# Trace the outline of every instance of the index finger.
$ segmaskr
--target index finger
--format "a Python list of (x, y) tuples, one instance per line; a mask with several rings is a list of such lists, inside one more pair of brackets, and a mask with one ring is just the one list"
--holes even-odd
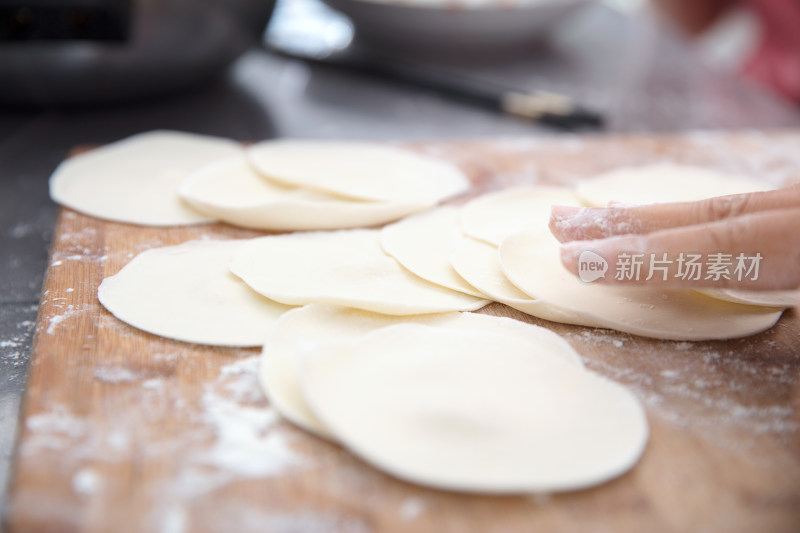
[(565, 206), (554, 206), (551, 211), (550, 230), (560, 242), (579, 240), (601, 239), (619, 235), (632, 234), (645, 234), (666, 229), (694, 225), (723, 220), (741, 215), (777, 209), (800, 207), (800, 183), (786, 188), (769, 191), (716, 197), (696, 202), (687, 202), (599, 208), (584, 208)]

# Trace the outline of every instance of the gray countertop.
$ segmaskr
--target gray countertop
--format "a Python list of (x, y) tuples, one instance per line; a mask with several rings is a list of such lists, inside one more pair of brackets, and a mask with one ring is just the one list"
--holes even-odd
[[(253, 49), (232, 66), (220, 79), (191, 93), (121, 106), (64, 110), (0, 109), (0, 358), (0, 496), (8, 480), (18, 411), (23, 393), (39, 299), (57, 208), (48, 198), (47, 177), (73, 146), (110, 142), (140, 131), (165, 128), (226, 136), (242, 140), (289, 137), (395, 139), (550, 135), (559, 133), (449, 100), (427, 91), (277, 57), (261, 49)], [(691, 48), (647, 15), (630, 18), (599, 4), (579, 14), (555, 32), (547, 45), (541, 45), (518, 57), (433, 66), (524, 89), (547, 89), (563, 92), (606, 113), (609, 132), (660, 132), (692, 129), (787, 128), (800, 126), (799, 112), (738, 79), (709, 70), (697, 60)]]

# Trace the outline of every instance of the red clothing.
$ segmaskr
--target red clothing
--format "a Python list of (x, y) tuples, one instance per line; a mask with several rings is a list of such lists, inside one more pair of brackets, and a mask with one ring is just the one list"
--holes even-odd
[(745, 64), (743, 69), (746, 74), (791, 100), (800, 103), (800, 0), (745, 0), (761, 21), (762, 31), (761, 40), (754, 54)]

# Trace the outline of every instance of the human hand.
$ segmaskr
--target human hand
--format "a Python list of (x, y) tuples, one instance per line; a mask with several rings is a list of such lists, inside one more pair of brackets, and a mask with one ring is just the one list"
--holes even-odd
[(697, 202), (591, 208), (556, 206), (552, 208), (550, 230), (562, 244), (561, 259), (565, 267), (575, 275), (579, 275), (579, 259), (583, 251), (590, 250), (598, 254), (608, 262), (608, 273), (595, 282), (610, 284), (636, 284), (666, 288), (732, 288), (752, 290), (790, 290), (800, 288), (800, 184), (772, 191), (720, 197)]

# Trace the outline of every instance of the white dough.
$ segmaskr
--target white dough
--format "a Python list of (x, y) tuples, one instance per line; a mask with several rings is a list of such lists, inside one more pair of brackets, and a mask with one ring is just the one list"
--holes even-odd
[(511, 283), (503, 272), (499, 260), (497, 247), (469, 237), (464, 237), (458, 241), (450, 258), (452, 266), (461, 277), (493, 300), (533, 316), (551, 321), (581, 325), (591, 325), (590, 321), (584, 320), (579, 316), (560, 309), (540, 300), (532, 298), (524, 293)]
[(189, 241), (177, 246), (150, 249), (139, 254), (116, 274), (103, 280), (98, 290), (98, 300), (118, 319), (146, 332), (186, 342), (225, 346), (260, 346), (274, 321), (291, 308), (267, 299), (251, 290), (227, 269), (233, 253), (247, 241), (237, 240), (215, 241)]
[(757, 306), (781, 308), (786, 308), (794, 306), (800, 299), (800, 291), (796, 290), (783, 290), (761, 291), (730, 289), (715, 289), (704, 289), (697, 291), (712, 297), (726, 301)]
[(259, 379), (270, 401), (270, 405), (290, 421), (311, 432), (329, 439), (334, 438), (310, 410), (302, 394), (299, 378), (298, 367), (300, 354), (311, 346), (317, 348), (327, 344), (355, 340), (373, 331), (398, 324), (411, 323), (440, 327), (460, 331), (479, 331), (516, 339), (534, 346), (546, 347), (548, 353), (557, 356), (574, 365), (582, 366), (579, 356), (563, 338), (546, 329), (508, 318), (474, 313), (445, 313), (399, 317), (388, 316), (347, 308), (322, 304), (313, 304), (287, 312), (275, 324), (265, 341), (259, 374)]
[(380, 248), (378, 230), (359, 229), (272, 236), (251, 240), (238, 251), (231, 264), (231, 270), (256, 291), (274, 300), (291, 305), (302, 305), (310, 303), (326, 303), (342, 305), (392, 315), (403, 315), (477, 309), (486, 305), (487, 301), (435, 285), (410, 273)]
[(665, 163), (651, 165), (621, 168), (578, 183), (576, 193), (588, 206), (605, 207), (612, 201), (628, 204), (643, 204), (696, 201), (712, 197), (774, 189), (769, 184), (742, 176), (726, 174), (706, 168)]
[(535, 185), (504, 190), (479, 197), (467, 203), (461, 211), (461, 219), (462, 229), (467, 236), (498, 246), (505, 237), (517, 232), (547, 228), (552, 205), (580, 206), (579, 200), (572, 190), (567, 188)]
[(155, 131), (136, 135), (70, 158), (61, 163), (50, 178), (50, 196), (57, 203), (89, 215), (109, 220), (135, 224), (161, 226), (194, 224), (214, 220), (195, 211), (182, 201), (178, 193), (181, 182), (192, 172), (212, 162), (242, 153), (243, 149), (238, 143), (227, 139), (170, 131)]
[(425, 203), (355, 201), (308, 189), (286, 186), (263, 177), (256, 172), (243, 154), (214, 163), (195, 172), (181, 184), (180, 196), (200, 212), (235, 225), (259, 229), (280, 231), (336, 229), (375, 225), (398, 219), (410, 213), (426, 208)]
[(314, 189), (355, 199), (418, 203), (423, 202), (430, 206), (446, 198), (462, 193), (469, 188), (469, 181), (459, 169), (448, 162), (397, 148), (364, 142), (348, 142), (281, 140), (263, 142), (250, 147), (247, 153), (258, 172), (267, 177), (290, 185)]
[(459, 209), (452, 206), (446, 206), (412, 216), (383, 228), (380, 234), (380, 242), (384, 251), (413, 273), (424, 279), (441, 286), (478, 297), (485, 297), (482, 293), (459, 276), (451, 265), (449, 259), (455, 243), (463, 237), (459, 222)]
[[(580, 316), (581, 320), (593, 322), (595, 326), (614, 329), (642, 336), (676, 340), (702, 340), (736, 338), (750, 335), (771, 328), (782, 314), (779, 310), (728, 303), (691, 291), (653, 289), (645, 287), (630, 287), (583, 283), (561, 265), (558, 241), (548, 232), (526, 232), (506, 238), (500, 247), (500, 261), (503, 270), (511, 282), (528, 295)], [(607, 275), (614, 276), (614, 266), (611, 262)]]
[(637, 462), (649, 437), (646, 417), (638, 401), (624, 387), (550, 354), (543, 347), (492, 334), (449, 330), (405, 323), (376, 331), (358, 341), (308, 350), (301, 364), (302, 390), (313, 411), (348, 449), (377, 467), (407, 481), (449, 490), (489, 493), (521, 493), (572, 490), (593, 486), (621, 475)]

